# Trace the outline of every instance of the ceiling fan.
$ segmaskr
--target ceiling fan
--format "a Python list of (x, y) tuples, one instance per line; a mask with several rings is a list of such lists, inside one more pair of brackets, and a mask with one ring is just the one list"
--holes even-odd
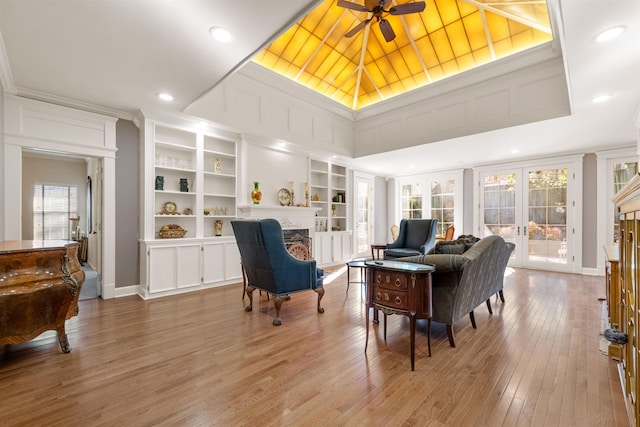
[(358, 11), (371, 13), (372, 15), (367, 19), (361, 22), (345, 34), (345, 37), (352, 37), (368, 25), (375, 19), (379, 24), (381, 32), (387, 42), (394, 40), (396, 35), (389, 22), (384, 18), (383, 14), (400, 15), (421, 12), (425, 9), (425, 2), (421, 1), (394, 6), (387, 10), (384, 8), (389, 5), (391, 0), (365, 0), (364, 5), (345, 0), (341, 0), (336, 4), (341, 7)]

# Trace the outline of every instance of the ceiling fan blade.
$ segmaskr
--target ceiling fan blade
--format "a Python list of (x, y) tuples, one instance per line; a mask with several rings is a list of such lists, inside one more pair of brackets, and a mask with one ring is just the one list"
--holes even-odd
[(345, 37), (349, 38), (355, 35), (360, 31), (367, 25), (370, 23), (371, 19), (367, 19), (367, 20), (361, 22), (350, 30), (350, 31), (345, 34)]
[(337, 6), (343, 7), (343, 8), (355, 10), (363, 12), (369, 12), (369, 10), (366, 6), (344, 0), (340, 0), (339, 2), (338, 0)]
[(379, 24), (381, 32), (387, 42), (390, 42), (395, 39), (396, 35), (389, 22), (385, 19), (381, 19)]
[(419, 2), (410, 3), (394, 6), (389, 9), (389, 13), (392, 15), (400, 15), (412, 13), (421, 12), (425, 9), (426, 6), (424, 0)]

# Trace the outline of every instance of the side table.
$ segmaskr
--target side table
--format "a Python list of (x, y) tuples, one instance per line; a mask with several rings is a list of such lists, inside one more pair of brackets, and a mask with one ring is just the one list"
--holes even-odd
[(369, 308), (373, 306), (374, 312), (380, 310), (385, 314), (384, 335), (386, 340), (386, 327), (387, 315), (396, 314), (408, 316), (410, 321), (410, 344), (411, 370), (414, 371), (415, 349), (415, 339), (416, 319), (427, 319), (428, 356), (431, 356), (430, 338), (431, 332), (432, 302), (432, 290), (431, 273), (435, 270), (435, 266), (394, 261), (378, 261), (365, 261), (367, 269), (367, 294), (365, 315), (366, 321), (366, 334), (365, 353), (367, 349), (369, 334)]
[(371, 249), (372, 259), (375, 260), (379, 260), (380, 258), (380, 251), (386, 249), (387, 245), (388, 244), (371, 244)]
[[(355, 259), (351, 260), (346, 263), (347, 267), (347, 288), (346, 292), (348, 293), (350, 283), (359, 283), (361, 288), (361, 294), (363, 285), (365, 285), (366, 281), (366, 261), (370, 261), (370, 259), (364, 258), (359, 259)], [(350, 272), (351, 268), (355, 268), (359, 270), (359, 278), (360, 278), (359, 282), (352, 282), (350, 279)]]

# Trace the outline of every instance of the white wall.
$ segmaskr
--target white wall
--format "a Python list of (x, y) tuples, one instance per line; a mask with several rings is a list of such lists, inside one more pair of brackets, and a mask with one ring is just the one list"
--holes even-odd
[(277, 197), (277, 193), (280, 188), (290, 189), (290, 181), (294, 181), (294, 196), (296, 205), (305, 202), (305, 197), (303, 183), (309, 180), (308, 156), (301, 154), (287, 152), (263, 146), (245, 139), (240, 143), (240, 158), (243, 163), (242, 168), (241, 191), (239, 192), (238, 205), (245, 205), (252, 204), (250, 196), (253, 186), (253, 182), (258, 182), (262, 195), (261, 205), (268, 206), (280, 206)]

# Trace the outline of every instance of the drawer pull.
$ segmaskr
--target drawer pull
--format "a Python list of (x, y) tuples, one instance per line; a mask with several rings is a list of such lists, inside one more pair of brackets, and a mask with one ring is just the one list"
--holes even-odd
[(396, 296), (395, 300), (396, 304), (401, 305), (402, 301), (402, 299), (398, 296)]
[(381, 293), (379, 292), (377, 292), (376, 297), (377, 300), (380, 300), (381, 298)]
[(401, 285), (401, 282), (399, 278), (396, 278), (395, 282), (395, 286), (398, 287), (402, 286)]
[(386, 279), (386, 283), (389, 284), (391, 283), (391, 280), (389, 275), (387, 275), (385, 277)]
[(379, 274), (377, 275), (376, 276), (376, 283), (381, 283), (381, 275)]
[(384, 297), (385, 301), (387, 301), (387, 303), (390, 299), (389, 294), (385, 292)]

